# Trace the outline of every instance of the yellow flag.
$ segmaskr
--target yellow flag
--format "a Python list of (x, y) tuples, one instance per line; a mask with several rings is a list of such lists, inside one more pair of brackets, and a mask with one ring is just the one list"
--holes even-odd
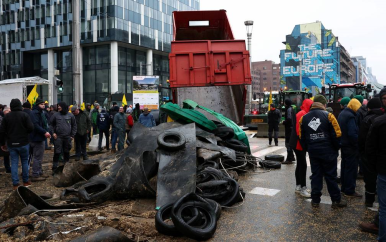
[(94, 105), (92, 104), (90, 108), (91, 108), (92, 111), (94, 109)]
[(122, 106), (128, 105), (127, 104), (126, 98), (124, 93), (122, 101)]
[(37, 85), (35, 84), (34, 88), (33, 88), (28, 96), (27, 100), (29, 101), (31, 105), (34, 105), (39, 95), (38, 94), (36, 90), (37, 89)]
[(81, 106), (81, 110), (84, 111), (85, 109), (85, 103), (83, 102)]
[(272, 91), (270, 87), (270, 90), (269, 102), (268, 106), (268, 110), (269, 112), (271, 107), (272, 101)]

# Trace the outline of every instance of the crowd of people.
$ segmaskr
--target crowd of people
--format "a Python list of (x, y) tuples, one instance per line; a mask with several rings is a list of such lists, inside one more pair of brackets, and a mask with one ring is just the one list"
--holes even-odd
[(11, 173), (14, 191), (21, 185), (18, 172), (19, 159), (21, 163), (23, 186), (30, 187), (32, 183), (46, 180), (50, 176), (43, 173), (42, 164), (45, 150), (51, 150), (49, 143), (54, 145), (52, 168), (53, 174), (61, 162), (65, 163), (69, 161), (73, 142), (75, 146), (75, 161), (79, 161), (82, 156), (83, 160), (88, 160), (87, 149), (87, 143), (91, 141), (92, 135), (99, 134), (98, 147), (99, 151), (103, 150), (102, 143), (103, 137), (106, 141), (106, 150), (111, 150), (112, 153), (124, 149), (125, 142), (129, 145), (127, 138), (129, 132), (136, 121), (147, 127), (152, 127), (156, 125), (155, 119), (148, 108), (140, 109), (140, 105), (136, 104), (134, 108), (130, 106), (118, 107), (115, 101), (108, 112), (97, 103), (93, 103), (94, 107), (91, 111), (92, 104), (87, 103), (83, 111), (77, 104), (69, 106), (64, 102), (60, 102), (56, 105), (48, 106), (48, 101), (44, 102), (38, 98), (32, 107), (29, 102), (22, 103), (19, 99), (12, 99), (9, 106), (0, 104), (0, 155), (4, 160), (4, 166), (7, 173)]
[[(357, 95), (352, 98), (344, 97), (339, 101), (341, 110), (339, 116), (335, 117), (331, 108), (327, 108), (327, 99), (322, 95), (317, 95), (311, 99), (304, 100), (301, 107), (301, 111), (295, 115), (290, 100), (285, 100), (285, 114), (283, 124), (285, 128), (285, 144), (287, 148), (287, 157), (283, 164), (292, 164), (295, 158), (292, 152), (294, 151), (297, 162), (295, 173), (296, 184), (295, 191), (304, 197), (311, 198), (312, 207), (318, 207), (321, 201), (324, 177), (332, 203), (332, 208), (347, 207), (347, 201), (341, 197), (354, 198), (360, 198), (364, 196), (356, 191), (357, 178), (363, 178), (365, 185), (365, 207), (372, 207), (378, 194), (379, 212), (372, 223), (362, 223), (358, 226), (364, 231), (378, 234), (379, 241), (386, 241), (386, 117), (385, 113), (386, 105), (386, 87), (379, 94), (369, 100), (364, 99), (362, 95)], [(272, 104), (268, 113), (269, 135), (269, 145), (271, 145), (273, 130), (275, 145), (278, 145), (278, 133), (281, 120), (281, 112)], [(307, 171), (306, 152), (309, 156), (311, 171), (311, 192), (308, 191), (306, 185)], [(339, 150), (341, 155), (341, 164), (340, 177), (337, 173)]]

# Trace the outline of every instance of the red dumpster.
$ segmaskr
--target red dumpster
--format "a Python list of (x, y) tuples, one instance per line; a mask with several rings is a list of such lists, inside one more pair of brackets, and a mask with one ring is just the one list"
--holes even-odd
[(171, 88), (182, 87), (217, 86), (242, 85), (251, 85), (249, 53), (246, 49), (245, 40), (234, 40), (233, 34), (225, 10), (218, 11), (180, 11), (173, 12), (174, 28), (174, 39), (171, 44), (171, 52), (169, 56), (170, 70), (170, 77), (169, 82)]

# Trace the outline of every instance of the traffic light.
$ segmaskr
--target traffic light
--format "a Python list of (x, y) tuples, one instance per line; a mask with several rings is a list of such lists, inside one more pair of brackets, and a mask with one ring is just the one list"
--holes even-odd
[(58, 93), (62, 93), (63, 91), (63, 81), (55, 77), (55, 83), (58, 88)]

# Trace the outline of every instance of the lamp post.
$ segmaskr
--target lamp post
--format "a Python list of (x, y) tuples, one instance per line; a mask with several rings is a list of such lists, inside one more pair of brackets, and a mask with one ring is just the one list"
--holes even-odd
[[(246, 27), (247, 35), (248, 45), (248, 49), (250, 57), (250, 69), (252, 69), (252, 64), (251, 66), (252, 59), (251, 52), (252, 54), (251, 47), (252, 32), (253, 26), (253, 22), (252, 20), (248, 20), (244, 22), (244, 23)], [(249, 105), (249, 113), (251, 113), (252, 109), (252, 84), (248, 87), (249, 99), (248, 97)]]

